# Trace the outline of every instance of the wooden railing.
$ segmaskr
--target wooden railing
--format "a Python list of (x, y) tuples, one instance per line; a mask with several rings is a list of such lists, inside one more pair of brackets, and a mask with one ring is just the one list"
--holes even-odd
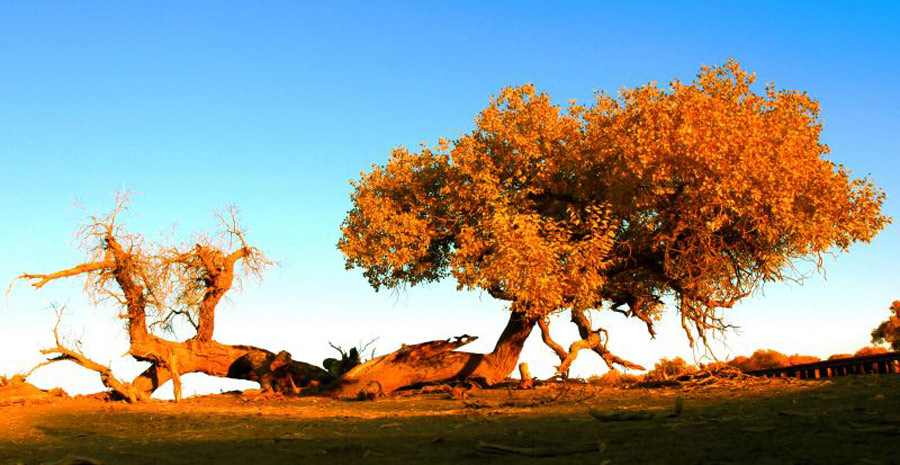
[(865, 374), (881, 374), (900, 373), (900, 352), (892, 352), (882, 354), (845, 358), (817, 362), (770, 369), (758, 370), (747, 372), (747, 374), (758, 376), (777, 377), (816, 378)]

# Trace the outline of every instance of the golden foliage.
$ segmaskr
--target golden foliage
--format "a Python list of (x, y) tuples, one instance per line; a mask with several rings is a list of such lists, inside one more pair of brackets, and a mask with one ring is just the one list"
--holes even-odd
[(895, 351), (900, 351), (900, 299), (893, 302), (890, 308), (892, 315), (885, 321), (880, 324), (871, 334), (873, 343), (878, 344), (886, 343), (890, 344), (891, 349)]
[(626, 386), (636, 383), (641, 379), (637, 376), (629, 373), (624, 373), (616, 369), (610, 369), (602, 375), (595, 375), (588, 378), (587, 382), (593, 385), (600, 386)]
[(673, 81), (666, 90), (651, 84), (622, 91), (616, 98), (600, 93), (591, 107), (572, 104), (564, 111), (530, 85), (504, 89), (478, 117), (473, 132), (415, 153), (396, 148), (385, 166), (375, 166), (353, 184), (352, 207), (344, 221), (339, 245), (349, 268), (360, 267), (374, 288), (413, 285), (452, 276), (461, 288), (486, 290), (493, 296), (510, 301), (513, 310), (543, 315), (567, 309), (587, 310), (607, 308), (643, 320), (652, 334), (665, 295), (674, 296), (688, 338), (727, 328), (718, 309), (731, 306), (766, 282), (800, 277), (793, 266), (800, 259), (820, 265), (823, 253), (846, 250), (853, 242), (867, 242), (891, 220), (880, 213), (884, 195), (869, 179), (852, 179), (848, 170), (827, 160), (828, 147), (820, 142), (821, 125), (818, 102), (803, 93), (766, 86), (762, 94), (751, 90), (755, 78), (732, 60), (720, 67), (702, 68), (692, 83)]
[(854, 357), (869, 356), (874, 355), (878, 355), (887, 353), (889, 351), (883, 347), (870, 346), (868, 347), (864, 347), (858, 350), (854, 355)]
[(662, 381), (671, 379), (698, 371), (697, 367), (688, 363), (680, 357), (676, 357), (672, 359), (662, 358), (655, 364), (654, 368), (644, 375), (644, 381)]
[(814, 356), (794, 354), (789, 356), (773, 350), (759, 349), (754, 352), (749, 358), (744, 356), (738, 356), (726, 363), (744, 372), (769, 369), (817, 362), (821, 359)]
[(802, 355), (796, 354), (788, 357), (788, 361), (789, 365), (799, 365), (813, 363), (821, 361), (819, 357), (807, 355)]

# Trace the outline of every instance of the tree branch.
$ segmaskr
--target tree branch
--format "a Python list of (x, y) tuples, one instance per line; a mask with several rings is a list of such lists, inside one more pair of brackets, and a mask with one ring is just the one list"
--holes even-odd
[(546, 319), (539, 319), (537, 323), (540, 329), (542, 341), (556, 353), (561, 362), (565, 360), (567, 356), (567, 351), (559, 344), (554, 341), (551, 337), (549, 329), (549, 321)]
[(78, 350), (74, 350), (64, 347), (60, 340), (58, 329), (63, 313), (63, 308), (57, 308), (57, 321), (54, 327), (53, 331), (55, 347), (41, 350), (41, 353), (45, 355), (58, 354), (44, 362), (43, 362), (31, 369), (25, 377), (29, 376), (37, 369), (55, 362), (62, 361), (70, 361), (90, 370), (99, 372), (102, 384), (112, 390), (117, 394), (129, 402), (135, 402), (144, 400), (144, 395), (140, 392), (136, 390), (128, 383), (123, 382), (117, 379), (112, 373), (110, 368), (91, 360)]
[(69, 277), (96, 271), (115, 267), (115, 263), (111, 261), (101, 261), (99, 262), (85, 263), (69, 269), (49, 274), (31, 274), (23, 273), (18, 279), (37, 280), (31, 283), (32, 286), (39, 289), (51, 281), (56, 279)]

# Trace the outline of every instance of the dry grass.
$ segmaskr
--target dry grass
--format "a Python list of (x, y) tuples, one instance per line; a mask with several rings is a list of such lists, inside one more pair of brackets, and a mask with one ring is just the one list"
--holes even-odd
[[(237, 393), (188, 399), (183, 402), (111, 403), (89, 398), (56, 399), (48, 403), (17, 402), (0, 408), (0, 463), (51, 463), (67, 456), (87, 456), (108, 464), (162, 464), (215, 463), (219, 464), (316, 463), (336, 464), (457, 463), (600, 463), (607, 459), (612, 463), (899, 463), (900, 450), (888, 446), (900, 432), (900, 376), (860, 376), (821, 381), (769, 381), (724, 383), (703, 389), (684, 387), (657, 389), (579, 386), (545, 385), (533, 390), (472, 390), (467, 400), (451, 400), (445, 392), (384, 398), (371, 402), (353, 402), (307, 397), (250, 401)], [(602, 440), (606, 450), (565, 456), (533, 458), (514, 454), (490, 455), (476, 449), (480, 441), (530, 451), (572, 447)], [(590, 416), (589, 409), (628, 412), (669, 412), (677, 397), (683, 398), (683, 413), (675, 419), (655, 414), (651, 420), (601, 423)]]

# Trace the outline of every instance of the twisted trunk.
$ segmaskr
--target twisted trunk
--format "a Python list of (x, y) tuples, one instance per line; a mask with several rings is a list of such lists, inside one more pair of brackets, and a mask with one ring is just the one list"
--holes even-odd
[(310, 364), (293, 360), (288, 352), (282, 351), (276, 354), (267, 350), (250, 346), (222, 344), (216, 341), (202, 341), (193, 339), (182, 342), (174, 342), (150, 335), (140, 340), (132, 340), (129, 352), (135, 359), (151, 362), (151, 366), (133, 380), (132, 387), (148, 396), (171, 379), (177, 386), (180, 375), (188, 373), (202, 373), (212, 376), (246, 380), (258, 382), (262, 388), (289, 394), (297, 394), (302, 387), (314, 386), (330, 383), (334, 379), (326, 370)]
[(537, 320), (520, 313), (513, 313), (492, 352), (485, 354), (458, 352), (453, 350), (478, 339), (472, 336), (464, 335), (451, 340), (440, 340), (402, 347), (397, 351), (371, 360), (355, 367), (343, 375), (331, 388), (333, 394), (340, 397), (370, 396), (390, 393), (399, 388), (417, 384), (472, 379), (491, 385), (507, 378), (514, 370), (525, 341), (530, 334)]

